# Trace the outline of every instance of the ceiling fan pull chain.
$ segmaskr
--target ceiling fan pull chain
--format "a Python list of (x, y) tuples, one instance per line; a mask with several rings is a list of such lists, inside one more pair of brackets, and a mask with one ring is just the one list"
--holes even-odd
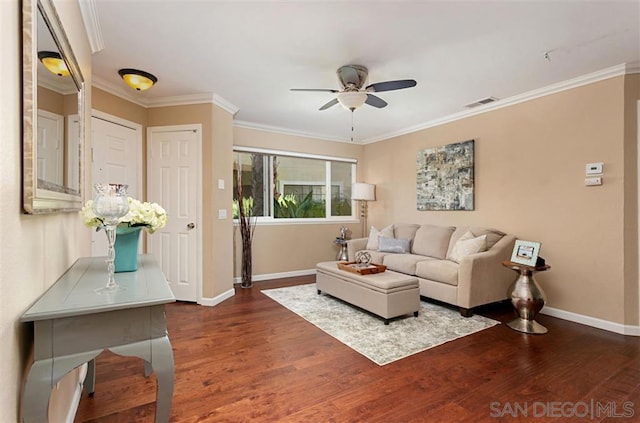
[(351, 142), (353, 142), (354, 124), (354, 109), (351, 109)]

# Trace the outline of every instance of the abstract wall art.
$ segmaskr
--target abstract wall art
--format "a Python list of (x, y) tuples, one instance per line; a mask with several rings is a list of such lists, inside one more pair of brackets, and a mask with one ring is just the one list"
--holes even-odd
[(474, 140), (461, 142), (422, 150), (417, 153), (417, 209), (421, 211), (434, 210), (474, 210)]

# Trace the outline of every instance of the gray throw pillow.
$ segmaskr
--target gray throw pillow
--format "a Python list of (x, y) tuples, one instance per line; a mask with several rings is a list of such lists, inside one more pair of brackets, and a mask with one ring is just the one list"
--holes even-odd
[(399, 253), (408, 253), (410, 250), (410, 240), (406, 239), (398, 238), (392, 238), (380, 236), (379, 235), (378, 240), (379, 245), (378, 249), (380, 252)]

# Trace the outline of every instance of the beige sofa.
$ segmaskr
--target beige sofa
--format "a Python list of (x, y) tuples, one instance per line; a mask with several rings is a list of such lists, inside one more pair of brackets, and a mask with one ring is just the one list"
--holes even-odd
[(418, 277), (420, 295), (457, 306), (463, 316), (470, 317), (474, 307), (506, 299), (508, 288), (516, 278), (514, 272), (502, 266), (501, 261), (510, 259), (516, 238), (491, 228), (473, 227), (452, 227), (432, 225), (404, 224), (394, 224), (380, 231), (372, 227), (369, 238), (352, 239), (347, 242), (348, 258), (353, 261), (360, 250), (370, 253), (372, 263), (384, 264), (390, 270)]

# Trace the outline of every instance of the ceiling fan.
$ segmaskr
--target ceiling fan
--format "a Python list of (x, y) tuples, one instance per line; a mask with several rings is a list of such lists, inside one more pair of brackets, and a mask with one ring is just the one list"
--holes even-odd
[(339, 103), (346, 109), (353, 111), (364, 103), (377, 108), (382, 108), (388, 106), (387, 102), (371, 93), (403, 89), (416, 86), (417, 82), (411, 79), (390, 81), (374, 83), (362, 88), (366, 83), (368, 76), (368, 69), (360, 65), (346, 65), (341, 67), (336, 71), (342, 90), (328, 89), (290, 89), (294, 91), (329, 92), (337, 94), (337, 97), (323, 105), (319, 110), (325, 110)]

